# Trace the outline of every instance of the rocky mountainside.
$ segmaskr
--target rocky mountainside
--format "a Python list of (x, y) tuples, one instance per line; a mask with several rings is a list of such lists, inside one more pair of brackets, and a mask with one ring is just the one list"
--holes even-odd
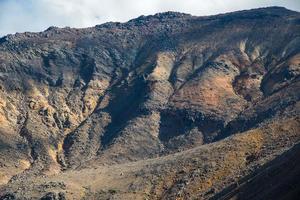
[(300, 111), (300, 13), (280, 7), (269, 7), (204, 17), (199, 17), (173, 12), (162, 13), (150, 16), (142, 16), (124, 23), (107, 23), (90, 28), (80, 29), (51, 27), (40, 33), (19, 33), (0, 38), (0, 199), (195, 199), (296, 199), (300, 194), (299, 170)]

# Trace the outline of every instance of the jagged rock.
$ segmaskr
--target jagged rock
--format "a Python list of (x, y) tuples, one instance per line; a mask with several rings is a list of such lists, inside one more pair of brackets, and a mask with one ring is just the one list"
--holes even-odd
[(64, 193), (60, 192), (58, 194), (56, 193), (50, 192), (48, 193), (41, 198), (41, 200), (65, 200), (66, 198)]
[(6, 194), (0, 197), (1, 200), (15, 200), (16, 198), (14, 194), (9, 193), (7, 194)]

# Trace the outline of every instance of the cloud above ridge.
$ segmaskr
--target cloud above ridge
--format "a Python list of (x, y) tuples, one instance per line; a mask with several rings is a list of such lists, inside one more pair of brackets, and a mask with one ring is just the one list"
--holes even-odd
[(154, 14), (158, 12), (171, 11), (175, 11), (188, 13), (199, 16), (204, 15), (209, 15), (233, 11), (260, 7), (273, 6), (283, 6), (289, 9), (300, 11), (300, 5), (299, 0), (260, 0), (262, 1), (250, 0), (239, 1), (233, 0), (0, 0), (0, 36), (12, 33), (30, 31), (41, 31), (50, 26), (54, 26), (63, 27), (67, 26), (80, 28), (92, 26), (109, 21), (117, 21), (124, 22), (142, 15)]

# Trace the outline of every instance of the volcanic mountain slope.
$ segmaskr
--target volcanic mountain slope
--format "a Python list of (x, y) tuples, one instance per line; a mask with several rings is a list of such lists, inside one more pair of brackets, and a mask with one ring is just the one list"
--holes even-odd
[[(248, 199), (246, 193), (251, 193), (253, 198), (289, 199), (297, 197), (300, 185), (295, 176), (299, 175), (299, 161), (300, 117), (300, 13), (277, 7), (270, 7), (205, 17), (197, 17), (185, 14), (170, 12), (136, 18), (126, 23), (108, 23), (85, 29), (58, 28), (52, 27), (41, 33), (26, 33), (4, 36), (0, 41), (0, 199), (211, 199)], [(266, 186), (274, 180), (282, 180), (273, 187)], [(264, 189), (257, 190), (256, 184), (262, 184)]]

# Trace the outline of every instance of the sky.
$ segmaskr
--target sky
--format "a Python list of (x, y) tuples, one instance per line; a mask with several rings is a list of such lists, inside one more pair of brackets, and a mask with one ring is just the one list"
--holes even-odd
[(142, 15), (148, 15), (166, 11), (175, 11), (187, 13), (198, 16), (210, 15), (240, 10), (270, 6), (283, 6), (292, 10), (300, 11), (300, 0), (0, 0), (0, 36), (27, 31), (33, 32), (42, 31), (46, 29), (50, 26), (66, 27), (66, 26), (79, 28), (95, 26), (95, 25), (110, 21), (124, 22)]

